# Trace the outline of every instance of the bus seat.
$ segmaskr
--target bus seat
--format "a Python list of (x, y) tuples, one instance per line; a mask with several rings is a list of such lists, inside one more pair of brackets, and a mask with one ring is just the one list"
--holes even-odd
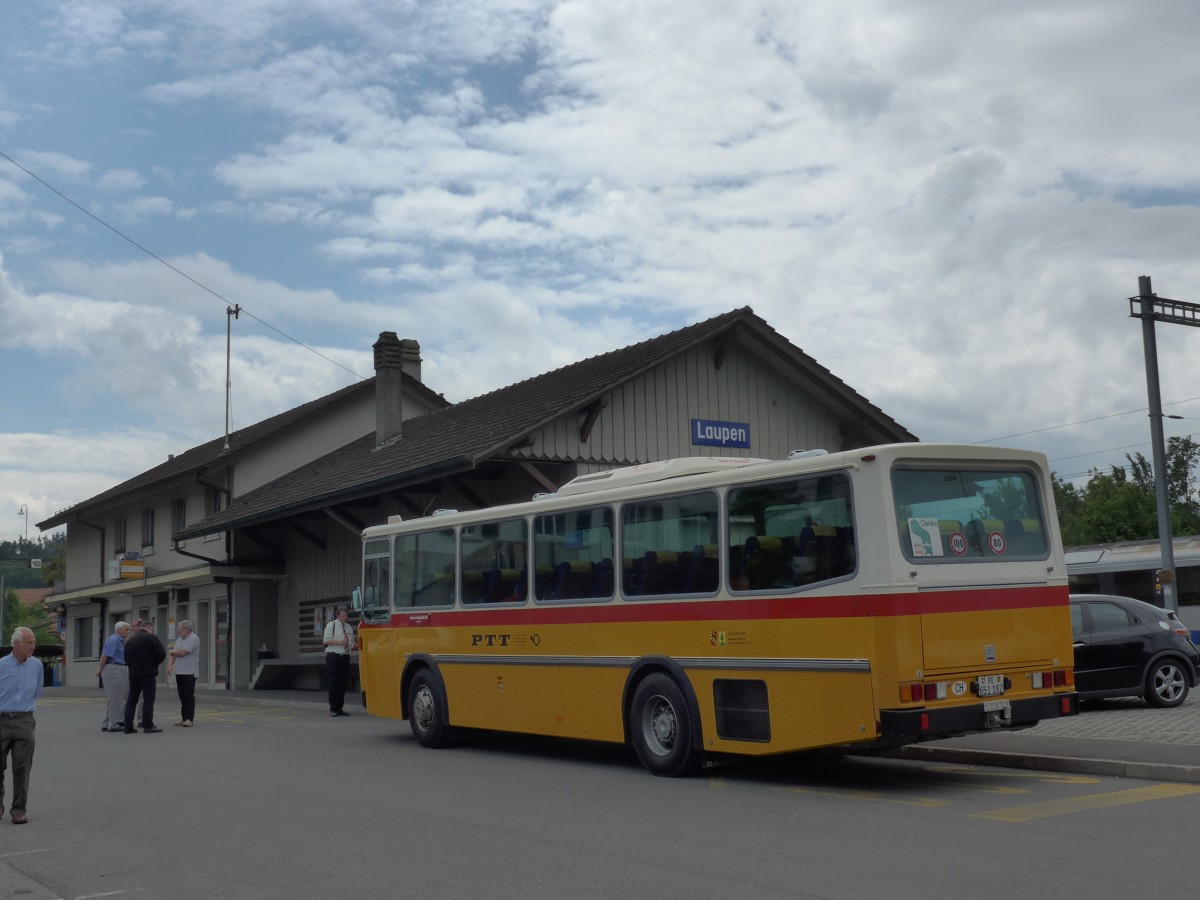
[(644, 558), (644, 570), (640, 594), (664, 594), (681, 592), (686, 575), (687, 558), (675, 551), (665, 550), (653, 551), (646, 551)]
[(514, 568), (496, 568), (485, 573), (487, 585), (486, 598), (488, 602), (515, 602), (524, 598), (520, 588), (522, 577), (522, 572)]
[(488, 584), (483, 571), (479, 570), (463, 570), (462, 575), (462, 603), (471, 604), (484, 602), (488, 597)]
[[(792, 561), (797, 545), (796, 540), (790, 536), (754, 535), (746, 539), (744, 554), (744, 569), (746, 589), (752, 590), (794, 585)], [(813, 528), (809, 526), (805, 530)]]
[(553, 566), (546, 564), (539, 564), (535, 566), (534, 577), (534, 587), (537, 599), (548, 599), (554, 584), (555, 578), (555, 570)]
[(592, 596), (600, 598), (611, 597), (614, 589), (614, 570), (611, 558), (606, 558), (595, 564), (593, 571), (593, 579)]
[(1006, 538), (1010, 553), (1025, 555), (1040, 555), (1046, 551), (1046, 545), (1040, 522), (1037, 518), (1017, 518), (1006, 521)]
[(548, 599), (580, 599), (592, 596), (593, 578), (593, 566), (589, 561), (581, 560), (572, 560), (559, 563), (554, 570), (554, 581)]
[(826, 525), (811, 525), (804, 528), (797, 543), (792, 562), (792, 583), (798, 585), (822, 581), (841, 573), (840, 568), (839, 530), (836, 526)]
[(637, 576), (636, 567), (636, 562), (634, 558), (627, 556), (622, 558), (622, 571), (621, 576), (623, 593), (627, 595), (634, 595), (636, 592)]
[(719, 563), (716, 544), (696, 544), (693, 549), (687, 562), (688, 568), (684, 588), (685, 592), (709, 593), (715, 591), (719, 584)]

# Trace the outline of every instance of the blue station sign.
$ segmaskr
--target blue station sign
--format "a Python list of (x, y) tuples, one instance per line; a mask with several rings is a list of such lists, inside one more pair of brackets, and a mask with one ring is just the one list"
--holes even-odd
[(736, 448), (750, 448), (750, 423), (729, 422), (716, 420), (691, 419), (691, 444), (701, 446), (712, 446)]

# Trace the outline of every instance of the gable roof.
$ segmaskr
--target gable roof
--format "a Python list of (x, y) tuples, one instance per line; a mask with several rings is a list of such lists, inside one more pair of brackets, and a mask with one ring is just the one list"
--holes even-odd
[[(373, 376), (232, 433), (228, 436), (228, 450), (224, 436), (190, 449), (97, 495), (60, 511), (36, 525), (43, 530), (76, 520), (108, 505), (161, 489), (165, 486), (194, 478), (205, 471), (225, 467), (266, 440), (278, 436), (324, 412), (366, 394), (373, 395), (376, 380)], [(419, 391), (432, 405), (449, 405), (445, 399), (408, 375), (404, 375), (404, 389)]]
[(872, 443), (912, 441), (917, 438), (779, 334), (747, 306), (625, 348), (605, 353), (406, 421), (402, 439), (377, 448), (374, 435), (367, 436), (238, 498), (225, 509), (174, 535), (181, 540), (232, 528), (264, 523), (285, 515), (351, 500), (471, 468), (505, 450), (558, 417), (581, 408), (667, 360), (705, 342), (723, 339), (749, 341), (761, 354), (765, 343), (774, 364), (787, 369), (791, 377), (808, 386), (841, 417), (861, 420)]
[(43, 599), (55, 592), (53, 587), (47, 587), (43, 588), (33, 588), (15, 589), (19, 603), (28, 607), (36, 607), (41, 608)]

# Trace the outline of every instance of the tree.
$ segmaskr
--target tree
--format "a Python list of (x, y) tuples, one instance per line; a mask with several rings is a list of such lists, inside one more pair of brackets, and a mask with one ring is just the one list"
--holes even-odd
[(20, 626), (33, 627), (38, 645), (59, 644), (58, 638), (48, 626), (36, 627), (46, 619), (48, 614), (40, 607), (34, 608), (26, 606), (20, 602), (16, 589), (8, 587), (6, 582), (3, 599), (4, 616), (3, 621), (3, 634), (0, 638), (0, 644), (7, 646), (14, 630)]
[[(1158, 538), (1156, 485), (1152, 466), (1141, 453), (1126, 456), (1129, 471), (1116, 465), (1106, 474), (1094, 468), (1086, 486), (1080, 490), (1054, 476), (1053, 488), (1064, 544), (1070, 546)], [(1188, 437), (1171, 437), (1166, 448), (1166, 468), (1173, 534), (1200, 534), (1200, 495), (1193, 486), (1191, 472), (1200, 460), (1200, 445)]]

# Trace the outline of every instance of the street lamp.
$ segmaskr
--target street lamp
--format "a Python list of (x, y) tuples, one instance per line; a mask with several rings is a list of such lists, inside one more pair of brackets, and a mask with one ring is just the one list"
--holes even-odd
[(18, 515), (23, 515), (25, 518), (25, 543), (28, 544), (28, 522), (29, 512), (27, 504), (21, 504)]

